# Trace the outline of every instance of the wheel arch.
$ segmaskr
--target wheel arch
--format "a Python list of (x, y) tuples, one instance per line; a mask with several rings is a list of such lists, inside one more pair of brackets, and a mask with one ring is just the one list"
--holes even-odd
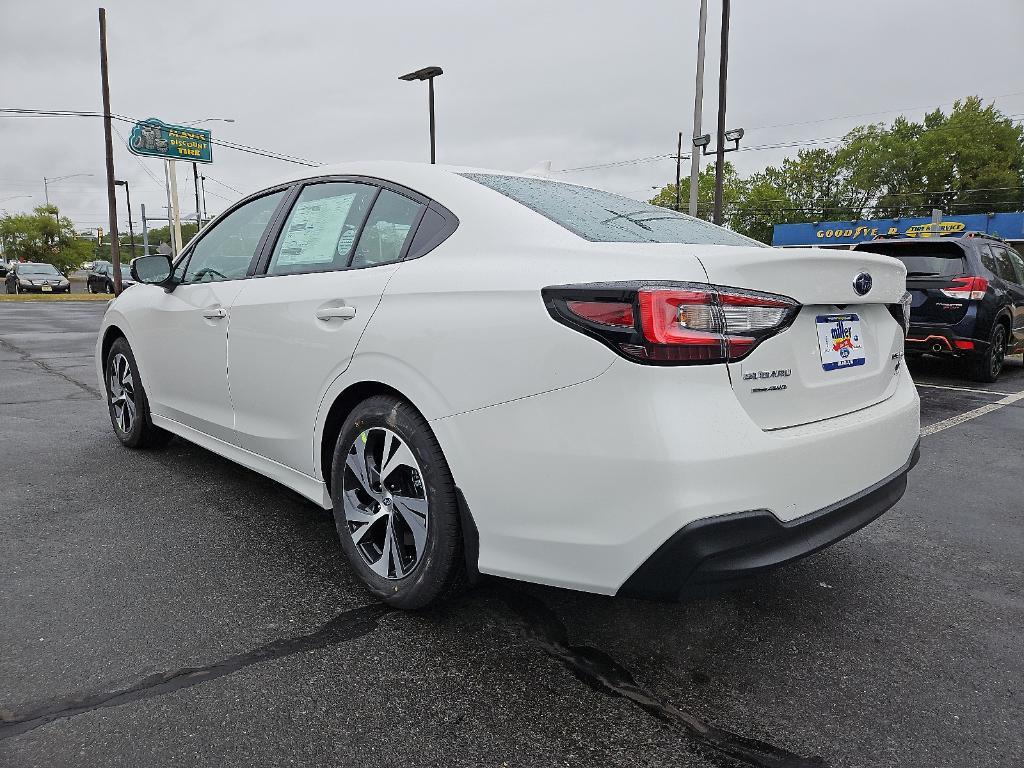
[[(388, 395), (401, 400), (417, 411), (425, 420), (429, 420), (423, 410), (403, 392), (388, 384), (373, 380), (362, 380), (350, 384), (335, 397), (327, 412), (318, 442), (319, 454), (316, 460), (329, 496), (331, 488), (334, 447), (343, 424), (350, 413), (360, 402), (377, 395)], [(480, 577), (478, 566), (479, 554), (479, 531), (462, 489), (456, 479), (455, 486), (462, 536), (467, 578), (471, 584), (476, 584)], [(441, 444), (441, 438), (435, 431), (435, 436)]]
[(102, 370), (105, 371), (107, 358), (111, 347), (118, 338), (123, 338), (127, 340), (127, 336), (123, 330), (116, 324), (110, 324), (104, 331), (101, 347), (101, 352), (100, 365)]
[(423, 412), (409, 397), (394, 387), (379, 381), (365, 380), (350, 384), (336, 396), (327, 411), (319, 440), (318, 465), (329, 493), (331, 488), (331, 465), (333, 458), (334, 446), (346, 418), (359, 403), (375, 395), (387, 395), (395, 397), (409, 404), (422, 416)]

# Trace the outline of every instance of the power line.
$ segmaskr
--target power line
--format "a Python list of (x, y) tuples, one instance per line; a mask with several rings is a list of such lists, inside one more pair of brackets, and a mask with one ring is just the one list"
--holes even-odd
[[(241, 143), (211, 138), (211, 144), (238, 151), (311, 167), (322, 165), (322, 163)], [(17, 108), (0, 108), (0, 116), (31, 117), (103, 117), (103, 113), (89, 111), (71, 110), (44, 110)], [(123, 115), (111, 114), (112, 119), (134, 124), (141, 121)]]

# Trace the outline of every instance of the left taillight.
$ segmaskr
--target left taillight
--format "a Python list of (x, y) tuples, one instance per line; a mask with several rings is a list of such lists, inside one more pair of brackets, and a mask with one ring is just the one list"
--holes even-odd
[(549, 312), (555, 320), (602, 342), (624, 357), (639, 362), (661, 365), (724, 363), (742, 359), (763, 341), (789, 327), (801, 307), (791, 297), (701, 283), (603, 283), (599, 284), (556, 286), (543, 289), (542, 294)]

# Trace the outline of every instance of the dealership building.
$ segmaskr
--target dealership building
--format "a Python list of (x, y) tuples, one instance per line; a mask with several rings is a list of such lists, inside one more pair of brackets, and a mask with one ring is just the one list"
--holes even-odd
[(774, 226), (772, 245), (783, 247), (811, 247), (847, 248), (857, 243), (871, 240), (879, 235), (899, 237), (929, 237), (935, 234), (954, 235), (959, 232), (981, 232), (998, 236), (1010, 242), (1019, 250), (1024, 250), (1024, 212), (973, 214), (945, 217), (937, 224), (929, 217), (918, 217), (887, 219), (780, 224)]

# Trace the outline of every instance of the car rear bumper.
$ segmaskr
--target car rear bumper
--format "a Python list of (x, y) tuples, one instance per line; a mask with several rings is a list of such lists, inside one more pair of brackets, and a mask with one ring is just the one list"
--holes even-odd
[[(910, 327), (905, 339), (905, 351), (950, 355), (963, 355), (986, 351), (989, 342), (972, 338), (963, 322), (953, 325), (931, 324), (919, 324), (911, 322)], [(973, 321), (969, 326), (973, 328)]]
[(739, 404), (724, 366), (652, 367), (618, 361), (595, 379), (550, 392), (430, 421), (458, 485), (462, 490), (479, 532), (479, 572), (613, 595), (668, 541), (695, 521), (767, 513), (784, 527), (815, 516), (884, 482), (903, 469), (920, 435), (919, 397), (905, 366), (898, 366), (893, 394), (880, 403), (818, 422), (774, 430), (762, 430)]
[(905, 492), (908, 474), (920, 458), (919, 441), (904, 466), (888, 477), (851, 497), (793, 521), (781, 521), (768, 510), (757, 510), (695, 521), (682, 528), (660, 547), (623, 585), (617, 594), (621, 596), (674, 600), (710, 594), (753, 578), (766, 570), (812, 554), (848, 536), (874, 520), (897, 503)]

